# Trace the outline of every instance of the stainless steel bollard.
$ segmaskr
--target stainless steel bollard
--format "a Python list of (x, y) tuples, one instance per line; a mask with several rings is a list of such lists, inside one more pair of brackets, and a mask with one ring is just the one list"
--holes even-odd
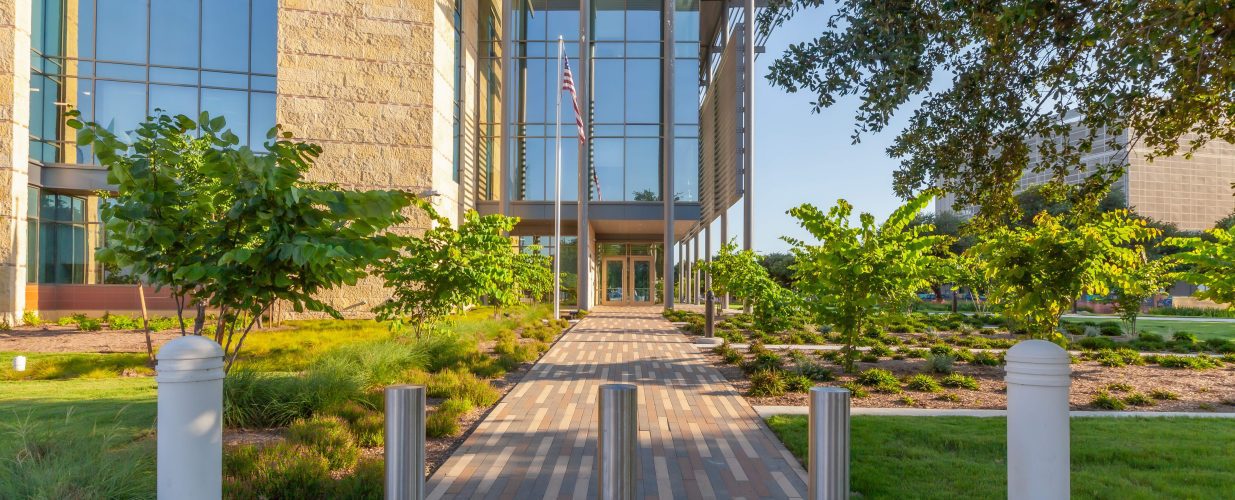
[(715, 296), (711, 290), (709, 289), (706, 294), (705, 311), (705, 327), (704, 334), (706, 338), (714, 338), (715, 308)]
[(810, 390), (809, 439), (808, 464), (809, 468), (809, 498), (813, 500), (827, 499), (831, 500), (848, 499), (850, 490), (850, 392), (846, 389), (834, 387), (815, 387)]
[(425, 429), (426, 391), (423, 385), (396, 385), (385, 388), (385, 499), (390, 500), (422, 500), (425, 496)]
[(599, 387), (598, 402), (598, 488), (599, 498), (603, 500), (634, 499), (636, 495), (636, 476), (638, 456), (637, 444), (637, 387), (631, 384), (604, 384)]

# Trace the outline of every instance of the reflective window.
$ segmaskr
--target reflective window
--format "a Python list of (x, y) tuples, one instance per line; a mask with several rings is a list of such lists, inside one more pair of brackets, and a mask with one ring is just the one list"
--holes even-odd
[(74, 145), (75, 132), (64, 125), (63, 112), (69, 105), (78, 109), (86, 120), (102, 123), (118, 133), (126, 134), (156, 109), (195, 117), (202, 111), (226, 116), (230, 129), (245, 143), (259, 150), (269, 128), (273, 126), (277, 21), (277, 0), (37, 0), (33, 1), (31, 80), (31, 159), (44, 163), (93, 163), (91, 152)]
[(87, 258), (90, 241), (86, 215), (87, 209), (87, 198), (72, 196), (29, 188), (29, 221), (27, 227), (29, 241), (28, 268), (27, 280), (32, 283), (85, 283), (87, 276)]

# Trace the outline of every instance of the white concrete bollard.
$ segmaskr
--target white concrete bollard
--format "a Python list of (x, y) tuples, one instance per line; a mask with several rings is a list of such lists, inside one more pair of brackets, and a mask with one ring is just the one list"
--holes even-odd
[(170, 341), (161, 347), (157, 355), (157, 496), (162, 499), (213, 500), (222, 498), (222, 429), (224, 365), (223, 350), (216, 342), (200, 336), (183, 336)]
[(1070, 497), (1070, 447), (1069, 412), (1070, 358), (1068, 353), (1058, 345), (1044, 340), (1029, 340), (1018, 343), (1007, 351), (1006, 358), (1007, 406), (1008, 500), (1045, 500), (1066, 499)]
[(13, 367), (14, 371), (21, 372), (25, 371), (27, 363), (27, 358), (21, 355), (14, 357), (13, 362)]

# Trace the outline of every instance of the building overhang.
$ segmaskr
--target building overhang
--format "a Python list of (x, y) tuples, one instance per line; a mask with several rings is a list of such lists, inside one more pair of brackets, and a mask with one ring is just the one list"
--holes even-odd
[[(664, 217), (663, 202), (592, 202), (588, 204), (589, 221), (598, 241), (613, 240), (633, 241), (638, 240), (662, 241), (664, 237)], [(520, 221), (512, 233), (516, 236), (541, 236), (553, 234), (553, 201), (516, 201), (510, 203), (510, 216), (520, 217)], [(675, 207), (674, 238), (685, 237), (698, 223), (700, 215), (700, 204), (693, 202), (676, 202)], [(577, 207), (575, 202), (562, 202), (561, 229), (563, 235), (574, 235), (577, 231)], [(483, 201), (477, 203), (477, 210), (481, 215), (500, 214), (501, 210), (500, 201)]]

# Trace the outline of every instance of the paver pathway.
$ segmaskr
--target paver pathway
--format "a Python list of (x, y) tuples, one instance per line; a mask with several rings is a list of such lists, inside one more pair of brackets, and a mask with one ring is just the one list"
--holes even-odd
[(754, 410), (703, 357), (689, 339), (677, 331), (652, 308), (598, 308), (563, 337), (489, 415), (427, 482), (428, 498), (596, 498), (595, 469), (598, 386), (604, 383), (630, 383), (638, 386), (639, 472), (638, 498), (803, 498), (806, 477), (794, 458), (765, 427)]

